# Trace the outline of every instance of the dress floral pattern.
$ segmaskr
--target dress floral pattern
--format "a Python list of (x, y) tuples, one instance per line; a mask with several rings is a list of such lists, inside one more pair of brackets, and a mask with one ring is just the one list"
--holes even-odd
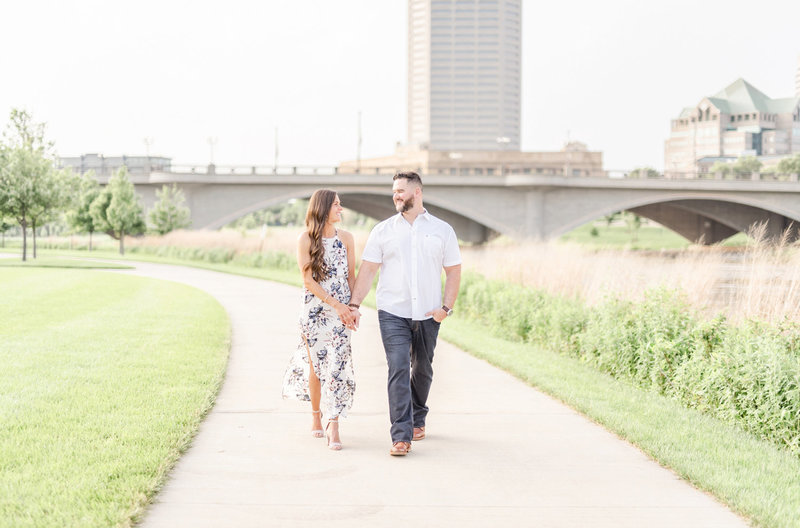
[[(292, 356), (284, 377), (282, 397), (310, 401), (309, 386), (309, 352), (315, 373), (320, 381), (321, 393), (321, 410), (329, 420), (345, 415), (352, 405), (355, 388), (354, 371), (351, 350), (351, 330), (346, 328), (333, 308), (305, 288), (299, 324), (301, 334), (299, 343)], [(324, 261), (327, 267), (327, 274), (320, 284), (327, 293), (340, 302), (348, 304), (351, 294), (348, 282), (347, 250), (337, 233), (333, 238), (323, 238), (324, 250)]]

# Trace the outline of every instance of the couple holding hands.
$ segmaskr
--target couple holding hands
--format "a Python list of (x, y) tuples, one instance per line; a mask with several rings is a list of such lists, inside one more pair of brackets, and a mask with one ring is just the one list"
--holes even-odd
[[(427, 212), (423, 206), (421, 177), (415, 172), (398, 172), (393, 179), (393, 201), (398, 214), (376, 225), (370, 234), (363, 252), (359, 273), (356, 278), (353, 235), (335, 227), (341, 220), (342, 206), (336, 191), (321, 189), (312, 195), (306, 216), (306, 230), (299, 236), (297, 257), (305, 288), (300, 321), (301, 339), (284, 376), (283, 397), (310, 401), (312, 408), (312, 435), (326, 438), (329, 449), (340, 450), (339, 419), (352, 406), (355, 384), (350, 339), (360, 320), (359, 304), (370, 290), (375, 274), (381, 269), (376, 295), (380, 331), (388, 366), (388, 388), (391, 442), (390, 455), (404, 456), (411, 450), (411, 441), (425, 439), (426, 403), (433, 377), (432, 362), (440, 323), (452, 310), (460, 286), (461, 258), (456, 235), (451, 226)], [(441, 286), (442, 268), (446, 276), (443, 295)], [(328, 424), (322, 429), (323, 413)]]

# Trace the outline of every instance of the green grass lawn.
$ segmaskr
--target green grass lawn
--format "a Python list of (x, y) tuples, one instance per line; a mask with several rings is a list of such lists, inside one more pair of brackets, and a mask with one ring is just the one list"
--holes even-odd
[(0, 268), (0, 362), (4, 366), (0, 379), (0, 527), (90, 527), (129, 526), (164, 481), (167, 472), (187, 446), (201, 420), (212, 404), (223, 376), (229, 350), (230, 330), (226, 313), (215, 300), (203, 292), (174, 283), (80, 269), (49, 269), (26, 266)]
[[(698, 487), (712, 494), (758, 526), (773, 528), (797, 527), (800, 513), (800, 460), (772, 444), (713, 418), (683, 407), (673, 400), (640, 389), (629, 383), (612, 378), (575, 359), (533, 346), (504, 340), (491, 336), (489, 330), (457, 315), (442, 325), (441, 337), (478, 356), (563, 401), (593, 420), (637, 446), (656, 460)], [(137, 255), (125, 259), (183, 264), (301, 285), (297, 271), (173, 260)], [(374, 289), (365, 303), (374, 306)], [(114, 258), (118, 255), (94, 255)]]
[[(30, 259), (24, 262), (17, 258), (0, 258), (0, 267), (57, 268), (92, 269), (132, 269), (132, 266), (104, 262), (75, 257), (47, 256), (34, 259)], [(79, 256), (84, 257), (85, 255)]]

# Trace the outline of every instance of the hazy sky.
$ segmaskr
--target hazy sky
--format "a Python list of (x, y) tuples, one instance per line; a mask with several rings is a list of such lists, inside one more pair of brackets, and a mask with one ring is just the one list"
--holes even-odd
[[(36, 120), (48, 122), (48, 133), (62, 156), (94, 152), (112, 155), (145, 153), (145, 138), (152, 138), (151, 154), (172, 157), (175, 163), (208, 163), (210, 155), (208, 137), (218, 138), (213, 154), (217, 164), (272, 165), (277, 126), (280, 164), (329, 165), (357, 156), (357, 112), (362, 111), (363, 157), (390, 154), (406, 134), (406, 0), (369, 0), (81, 1), (5, 0), (0, 6), (1, 83), (0, 114), (4, 127), (11, 107), (28, 108)], [(672, 117), (741, 76), (772, 98), (792, 96), (800, 46), (800, 1), (796, 0), (671, 0), (577, 0), (543, 1), (523, 0), (522, 144), (523, 150), (558, 150), (567, 137), (587, 143), (590, 149), (603, 151), (606, 169), (622, 169), (645, 165), (663, 168), (663, 147)]]

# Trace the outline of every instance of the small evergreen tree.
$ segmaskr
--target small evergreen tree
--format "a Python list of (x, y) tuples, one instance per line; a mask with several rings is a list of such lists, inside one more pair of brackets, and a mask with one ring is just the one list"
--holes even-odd
[(170, 187), (164, 185), (160, 191), (156, 191), (157, 201), (149, 213), (148, 218), (155, 231), (161, 236), (176, 229), (181, 229), (191, 226), (190, 209), (184, 205), (185, 201), (184, 193), (174, 184)]
[(133, 235), (142, 233), (145, 229), (142, 206), (133, 185), (128, 176), (127, 167), (121, 167), (111, 178), (106, 186), (92, 203), (90, 209), (94, 224), (97, 229), (105, 232), (120, 242), (119, 248), (120, 254), (124, 256), (124, 235)]

